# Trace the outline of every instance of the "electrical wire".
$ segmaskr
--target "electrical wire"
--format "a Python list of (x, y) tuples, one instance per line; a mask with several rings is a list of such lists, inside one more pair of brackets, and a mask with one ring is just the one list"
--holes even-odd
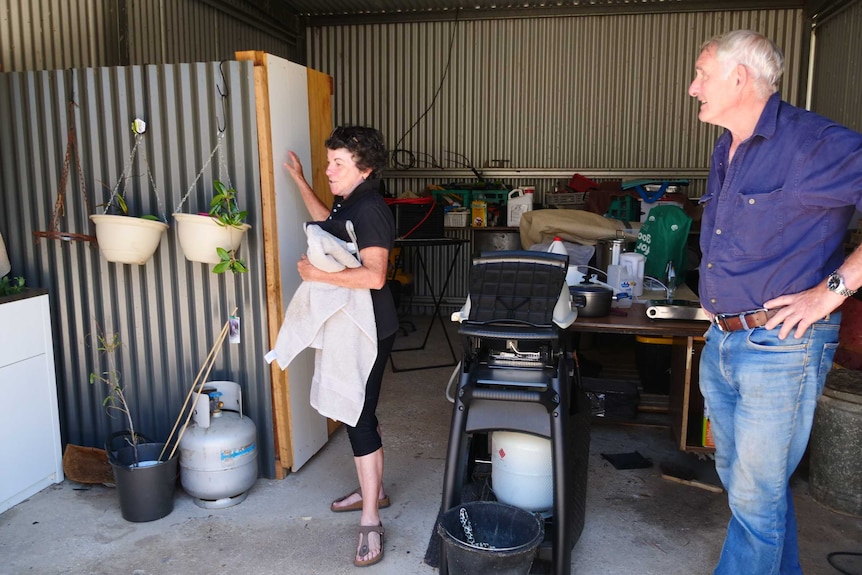
[(455, 35), (460, 15), (461, 8), (457, 8), (455, 12), (455, 17), (449, 43), (448, 50), (447, 60), (445, 68), (439, 84), (432, 98), (431, 102), (425, 110), (401, 137), (393, 148), (393, 150), (399, 153), (409, 152), (410, 151), (400, 149), (400, 145), (408, 135), (419, 123), (427, 114), (435, 104), (444, 83), (448, 75), (451, 63), (451, 58)]

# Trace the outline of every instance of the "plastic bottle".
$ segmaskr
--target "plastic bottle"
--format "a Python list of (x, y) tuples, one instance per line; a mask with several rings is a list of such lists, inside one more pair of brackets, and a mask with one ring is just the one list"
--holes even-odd
[(564, 255), (568, 255), (568, 252), (562, 240), (559, 236), (555, 236), (553, 240), (549, 247), (548, 252), (553, 253)]
[(510, 227), (519, 227), (521, 217), (524, 213), (533, 210), (533, 188), (519, 188), (509, 192), (507, 204), (507, 225)]

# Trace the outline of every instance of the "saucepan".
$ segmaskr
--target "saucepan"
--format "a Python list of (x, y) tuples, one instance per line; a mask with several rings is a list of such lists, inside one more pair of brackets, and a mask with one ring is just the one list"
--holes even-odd
[(581, 283), (569, 286), (573, 304), (578, 310), (578, 315), (582, 317), (601, 317), (609, 314), (611, 309), (613, 294), (613, 290), (608, 286), (588, 280), (585, 280)]

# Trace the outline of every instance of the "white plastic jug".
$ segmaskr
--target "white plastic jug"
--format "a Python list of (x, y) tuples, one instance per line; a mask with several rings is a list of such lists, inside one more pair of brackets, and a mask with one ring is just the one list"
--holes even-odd
[(632, 282), (632, 295), (638, 297), (643, 294), (644, 274), (644, 270), (646, 255), (634, 252), (625, 252), (620, 254), (620, 265), (624, 266), (628, 271), (629, 277)]
[(521, 216), (525, 213), (533, 210), (533, 194), (531, 190), (525, 190), (521, 188), (517, 188), (510, 191), (508, 195), (507, 206), (507, 225), (510, 227), (519, 227)]

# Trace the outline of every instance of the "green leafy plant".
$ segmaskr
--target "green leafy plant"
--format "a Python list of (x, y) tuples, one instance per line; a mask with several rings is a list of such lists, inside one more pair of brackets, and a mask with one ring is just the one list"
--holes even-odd
[(213, 268), (213, 273), (223, 273), (229, 270), (235, 273), (244, 273), (248, 271), (246, 263), (242, 260), (235, 258), (235, 250), (229, 251), (217, 246), (217, 252), (221, 261)]
[(22, 277), (12, 277), (8, 275), (0, 278), (0, 296), (4, 296), (17, 294), (23, 292), (25, 288), (25, 279)]
[[(123, 193), (118, 191), (110, 202), (96, 205), (99, 207), (106, 207), (106, 213), (110, 212), (114, 215), (129, 215), (128, 205), (125, 200)], [(160, 221), (157, 216), (150, 214), (140, 216), (141, 219), (156, 221)], [(107, 189), (110, 189), (103, 182), (99, 182)]]
[(237, 193), (236, 189), (228, 187), (218, 180), (214, 180), (215, 195), (211, 201), (210, 206), (209, 215), (215, 219), (223, 226), (241, 227), (247, 216), (247, 211), (241, 211), (238, 207), (236, 199)]
[[(247, 211), (239, 209), (236, 198), (238, 192), (233, 188), (229, 188), (219, 180), (214, 180), (215, 193), (210, 205), (209, 215), (220, 225), (241, 229), (247, 217)], [(229, 271), (236, 273), (244, 273), (248, 271), (246, 262), (236, 257), (236, 250), (229, 251), (219, 247), (217, 250), (220, 261), (213, 269), (213, 273), (222, 273)]]
[(137, 448), (140, 438), (135, 431), (133, 420), (125, 392), (125, 388), (121, 382), (121, 373), (117, 368), (116, 353), (123, 346), (119, 334), (115, 333), (108, 335), (99, 326), (95, 337), (98, 343), (98, 351), (104, 355), (107, 369), (100, 373), (91, 372), (89, 380), (90, 384), (101, 383), (107, 387), (107, 393), (103, 401), (103, 405), (110, 416), (115, 412), (119, 412), (124, 419), (129, 433), (125, 440), (134, 448), (134, 460), (138, 462)]

